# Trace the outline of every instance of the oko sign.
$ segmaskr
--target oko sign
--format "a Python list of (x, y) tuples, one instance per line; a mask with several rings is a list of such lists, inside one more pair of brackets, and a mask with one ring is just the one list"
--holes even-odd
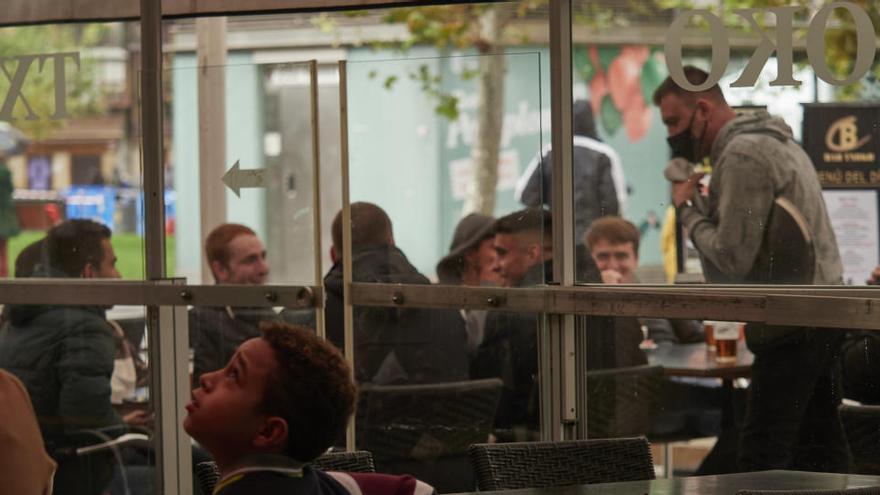
[[(822, 7), (810, 21), (807, 33), (806, 48), (808, 59), (817, 77), (832, 85), (848, 85), (859, 81), (869, 70), (874, 59), (876, 44), (874, 27), (867, 13), (859, 6), (850, 2), (833, 2)], [(702, 91), (717, 83), (723, 75), (730, 58), (730, 48), (727, 32), (720, 18), (707, 10), (693, 10), (684, 13), (676, 18), (670, 27), (665, 46), (665, 54), (670, 75), (679, 86), (690, 91)], [(741, 9), (733, 11), (745, 20), (755, 32), (760, 33), (761, 40), (740, 76), (731, 86), (736, 87), (750, 87), (754, 86), (763, 67), (775, 52), (777, 59), (777, 77), (770, 86), (796, 86), (802, 83), (793, 77), (793, 54), (794, 14), (804, 8), (797, 6), (783, 6), (765, 9)], [(844, 9), (852, 16), (857, 37), (856, 55), (851, 73), (846, 78), (836, 78), (825, 62), (825, 30), (834, 9)], [(709, 26), (712, 48), (711, 69), (707, 80), (701, 85), (691, 84), (684, 76), (682, 58), (682, 39), (687, 22), (696, 17), (704, 19)], [(763, 16), (768, 13), (774, 14), (776, 22), (775, 40), (761, 29), (755, 15)]]

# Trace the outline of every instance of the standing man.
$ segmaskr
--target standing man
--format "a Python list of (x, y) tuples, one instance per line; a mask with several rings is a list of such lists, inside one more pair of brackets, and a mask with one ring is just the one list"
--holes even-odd
[[(626, 202), (627, 194), (623, 170), (618, 154), (608, 145), (599, 141), (589, 101), (581, 100), (573, 103), (573, 154), (575, 238), (580, 239), (594, 219), (602, 216), (620, 214)], [(548, 145), (541, 153), (532, 160), (517, 184), (515, 195), (516, 200), (530, 207), (551, 206), (552, 172), (552, 151)]]
[[(99, 442), (98, 437), (72, 436), (78, 429), (101, 430), (118, 434), (124, 431), (123, 421), (114, 410), (111, 403), (111, 376), (114, 368), (115, 346), (113, 331), (105, 317), (106, 308), (98, 306), (59, 306), (15, 305), (8, 308), (8, 323), (0, 333), (0, 367), (17, 376), (28, 390), (47, 449), (53, 457), (58, 448)], [(110, 242), (111, 232), (106, 226), (89, 220), (76, 219), (67, 221), (51, 229), (43, 242), (49, 266), (41, 266), (33, 276), (45, 278), (120, 278), (115, 266), (116, 256)], [(56, 494), (98, 495), (102, 493), (112, 476), (113, 461), (110, 455), (97, 454), (83, 457), (56, 457), (58, 465), (54, 480)]]
[[(200, 374), (223, 368), (242, 342), (260, 336), (259, 325), (260, 321), (276, 321), (280, 319), (274, 309), (261, 307), (255, 308), (226, 306), (222, 307), (193, 307), (189, 313), (190, 341), (194, 351), (193, 385), (198, 386)], [(240, 224), (227, 223), (220, 225), (210, 232), (205, 243), (205, 254), (216, 284), (262, 285), (266, 283), (269, 272), (265, 248), (252, 229)]]
[[(842, 265), (815, 169), (808, 156), (794, 140), (790, 129), (782, 120), (763, 111), (738, 116), (728, 104), (717, 84), (701, 92), (691, 92), (681, 88), (669, 77), (655, 91), (653, 101), (659, 107), (673, 155), (696, 163), (708, 156), (714, 170), (709, 184), (708, 213), (703, 215), (692, 206), (695, 185), (702, 176), (698, 173), (686, 181), (673, 183), (673, 202), (700, 255), (731, 281), (750, 282), (755, 261), (766, 248), (762, 242), (775, 199), (784, 197), (799, 210), (813, 239), (815, 254), (814, 284), (842, 284)], [(738, 458), (741, 470), (794, 469), (821, 471), (846, 471), (849, 456), (837, 409), (840, 402), (839, 352), (843, 331), (802, 327), (777, 327), (761, 324), (749, 324), (746, 329), (746, 340), (755, 357)], [(692, 85), (704, 84), (709, 75), (694, 67), (684, 67), (684, 74)]]

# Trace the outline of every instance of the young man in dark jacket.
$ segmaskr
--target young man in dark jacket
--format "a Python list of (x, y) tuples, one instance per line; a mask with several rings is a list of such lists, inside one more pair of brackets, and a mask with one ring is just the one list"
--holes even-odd
[[(110, 380), (114, 365), (115, 351), (113, 332), (105, 318), (105, 308), (97, 306), (50, 306), (23, 305), (9, 307), (9, 324), (0, 331), (0, 366), (14, 374), (24, 383), (30, 395), (44, 439), (51, 455), (61, 448), (100, 442), (100, 438), (73, 434), (79, 430), (104, 430), (119, 434), (124, 430), (124, 423), (112, 408)], [(87, 220), (68, 220), (49, 231), (45, 243), (48, 266), (39, 267), (34, 276), (65, 278), (119, 278), (115, 267), (116, 257), (110, 242), (111, 232), (106, 226)], [(112, 464), (108, 458), (95, 455), (87, 458), (59, 457), (55, 481), (55, 494), (100, 494), (112, 475)]]
[[(222, 307), (203, 307), (192, 308), (189, 313), (189, 324), (190, 340), (194, 356), (193, 387), (197, 386), (200, 375), (223, 367), (243, 342), (259, 335), (259, 324), (263, 321), (278, 321), (279, 317), (272, 308), (259, 308), (226, 306)], [(225, 223), (212, 230), (205, 242), (206, 259), (217, 284), (241, 284), (260, 285), (266, 282), (269, 272), (265, 249), (253, 230), (244, 225)]]
[[(354, 307), (354, 347), (355, 377), (359, 383), (388, 384), (409, 384), (451, 382), (467, 379), (468, 375), (465, 324), (459, 313), (453, 310), (416, 308)], [(353, 281), (364, 283), (397, 283), (426, 285), (430, 283), (408, 260), (403, 252), (395, 246), (391, 222), (385, 211), (376, 205), (364, 201), (351, 204), (352, 227)], [(336, 215), (331, 228), (332, 241), (331, 256), (335, 264), (324, 278), (326, 294), (326, 337), (341, 349), (344, 335), (343, 307), (342, 238), (342, 211)]]

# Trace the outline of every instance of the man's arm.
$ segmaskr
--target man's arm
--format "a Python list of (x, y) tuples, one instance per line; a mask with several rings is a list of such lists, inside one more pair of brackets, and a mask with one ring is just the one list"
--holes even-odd
[(723, 159), (716, 168), (719, 172), (717, 187), (720, 192), (718, 212), (719, 220), (717, 225), (694, 208), (686, 206), (681, 209), (681, 218), (699, 252), (724, 274), (739, 278), (745, 277), (750, 271), (761, 246), (765, 229), (774, 200), (774, 189), (765, 165), (741, 154)]
[(609, 158), (605, 155), (600, 155), (599, 162), (599, 171), (597, 179), (598, 181), (597, 187), (599, 211), (599, 216), (618, 215), (620, 211), (617, 191), (615, 188), (615, 182), (612, 175), (611, 164)]
[(548, 198), (543, 198), (543, 191), (542, 184), (544, 161), (544, 155), (536, 155), (527, 167), (517, 184), (514, 195), (515, 199), (526, 206), (534, 207), (541, 206), (543, 202), (548, 200)]
[(112, 407), (110, 379), (113, 369), (115, 346), (112, 334), (108, 324), (87, 320), (64, 334), (61, 346), (58, 370), (61, 383), (58, 411), (67, 426), (73, 429), (90, 428), (98, 428), (121, 425), (122, 421)]

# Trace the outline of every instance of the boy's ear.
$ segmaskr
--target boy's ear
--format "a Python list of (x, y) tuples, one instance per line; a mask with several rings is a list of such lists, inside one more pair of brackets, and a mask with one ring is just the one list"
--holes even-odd
[(287, 422), (282, 418), (278, 416), (268, 416), (257, 432), (253, 440), (253, 445), (261, 450), (273, 450), (283, 448), (286, 443), (289, 434)]

